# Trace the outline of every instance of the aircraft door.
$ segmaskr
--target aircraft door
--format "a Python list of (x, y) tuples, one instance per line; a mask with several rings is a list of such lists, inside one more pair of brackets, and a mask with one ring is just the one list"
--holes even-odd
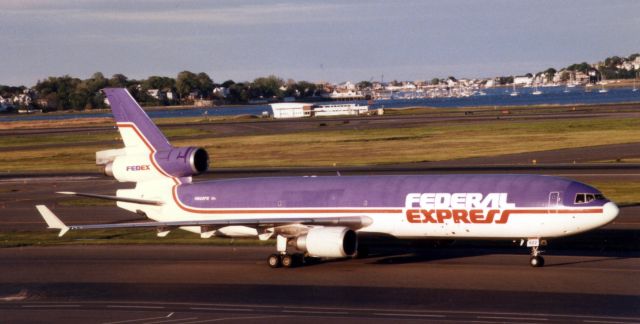
[(561, 206), (562, 205), (561, 194), (560, 192), (550, 192), (549, 197), (549, 206), (548, 204), (549, 209), (549, 213), (557, 213), (557, 211)]

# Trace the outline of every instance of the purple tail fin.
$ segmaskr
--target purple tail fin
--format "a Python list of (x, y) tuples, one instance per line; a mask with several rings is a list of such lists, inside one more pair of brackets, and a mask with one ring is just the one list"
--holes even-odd
[(155, 151), (162, 151), (171, 149), (172, 147), (166, 138), (162, 133), (138, 104), (127, 90), (123, 88), (105, 88), (103, 91), (107, 97), (111, 107), (112, 112), (123, 139), (125, 146), (135, 148), (139, 147), (141, 149)]

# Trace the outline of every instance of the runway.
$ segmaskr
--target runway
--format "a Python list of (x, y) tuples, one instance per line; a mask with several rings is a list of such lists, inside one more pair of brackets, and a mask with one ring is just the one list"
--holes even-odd
[(265, 258), (273, 249), (269, 247), (154, 246), (64, 246), (43, 248), (31, 247), (0, 250), (0, 293), (3, 318), (9, 322), (64, 321), (71, 319), (94, 322), (211, 322), (235, 319), (252, 322), (278, 321), (291, 322), (307, 321), (374, 322), (434, 320), (440, 322), (540, 322), (623, 323), (640, 321), (640, 280), (640, 261), (638, 253), (591, 252), (577, 255), (552, 254), (547, 257), (548, 267), (530, 268), (526, 248), (519, 253), (515, 250), (449, 247), (385, 250), (369, 258), (326, 262), (295, 269), (271, 269), (265, 265)]

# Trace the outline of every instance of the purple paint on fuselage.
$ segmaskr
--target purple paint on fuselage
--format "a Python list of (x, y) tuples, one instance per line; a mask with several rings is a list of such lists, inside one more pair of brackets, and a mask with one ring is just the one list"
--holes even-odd
[[(515, 203), (517, 207), (548, 207), (550, 192), (560, 192), (563, 206), (574, 206), (573, 201), (576, 193), (600, 193), (594, 188), (572, 180), (557, 177), (536, 175), (497, 175), (483, 174), (477, 175), (462, 174), (458, 175), (419, 175), (298, 177), (247, 178), (243, 179), (218, 180), (180, 185), (177, 191), (180, 201), (191, 207), (200, 208), (266, 208), (289, 207), (317, 208), (328, 207), (357, 208), (361, 207), (404, 208), (407, 193), (481, 193), (485, 195), (492, 193), (508, 193), (508, 203)], [(586, 207), (601, 206), (609, 200), (600, 200), (578, 205)]]

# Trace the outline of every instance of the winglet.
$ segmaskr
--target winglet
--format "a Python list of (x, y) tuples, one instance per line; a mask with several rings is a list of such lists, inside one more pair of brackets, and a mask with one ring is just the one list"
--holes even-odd
[(36, 207), (39, 212), (47, 224), (51, 229), (60, 229), (59, 237), (61, 237), (69, 231), (69, 227), (64, 224), (59, 218), (44, 205), (36, 205)]

